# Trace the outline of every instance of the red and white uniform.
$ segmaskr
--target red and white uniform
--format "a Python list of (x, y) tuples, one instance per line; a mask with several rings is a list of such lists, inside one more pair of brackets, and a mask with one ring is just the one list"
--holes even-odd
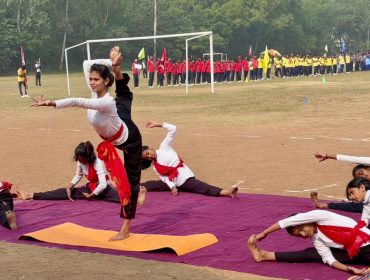
[[(348, 217), (324, 210), (314, 210), (305, 213), (301, 213), (282, 220), (278, 222), (281, 228), (286, 228), (292, 226), (302, 225), (303, 224), (314, 223), (318, 225), (317, 229), (317, 233), (312, 236), (312, 239), (314, 246), (321, 257), (323, 262), (331, 266), (336, 260), (332, 254), (330, 248), (337, 248), (344, 249), (344, 246), (335, 242), (326, 236), (319, 228), (320, 225), (325, 226), (330, 226), (348, 228), (356, 228), (357, 222), (352, 219)], [(370, 236), (370, 231), (367, 227), (363, 227), (359, 230)], [(370, 245), (370, 242), (363, 243), (361, 247), (365, 246)]]
[[(172, 148), (172, 144), (174, 137), (176, 133), (176, 126), (174, 125), (163, 122), (162, 127), (167, 129), (168, 131), (167, 135), (160, 145), (159, 149), (156, 152), (157, 157), (156, 161), (161, 165), (171, 167), (177, 167), (180, 163), (180, 159), (176, 151)], [(168, 185), (171, 189), (175, 186), (178, 187), (185, 183), (186, 180), (190, 178), (195, 176), (188, 166), (187, 166), (183, 162), (182, 166), (177, 169), (178, 173), (177, 177), (176, 177), (171, 181), (168, 176), (164, 176), (160, 174), (156, 169), (154, 165), (153, 166), (154, 170), (162, 181)]]
[[(105, 166), (103, 162), (98, 158), (97, 158), (94, 163), (94, 168), (98, 177), (98, 183), (95, 189), (92, 191), (95, 195), (99, 195), (107, 186), (106, 174), (107, 174)], [(84, 165), (77, 161), (77, 166), (76, 173), (71, 182), (74, 185), (78, 184), (79, 181), (85, 176), (87, 177), (89, 174), (89, 163), (88, 163)]]

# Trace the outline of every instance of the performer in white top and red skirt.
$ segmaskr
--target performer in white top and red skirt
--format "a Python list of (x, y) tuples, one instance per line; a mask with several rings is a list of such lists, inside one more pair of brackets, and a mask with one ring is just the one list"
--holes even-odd
[[(350, 218), (324, 210), (314, 210), (304, 213), (300, 213), (279, 221), (258, 234), (250, 237), (248, 241), (248, 246), (253, 258), (256, 262), (269, 261), (298, 263), (311, 262), (322, 262), (340, 270), (347, 271), (354, 274), (363, 274), (366, 269), (358, 269), (346, 264), (370, 265), (370, 231), (365, 225), (363, 221), (357, 222)], [(263, 250), (257, 246), (257, 241), (261, 241), (273, 232), (285, 228), (291, 235), (303, 238), (311, 238), (314, 246), (301, 251), (291, 252), (271, 252)]]
[[(35, 200), (67, 200), (88, 199), (90, 200), (95, 199), (109, 202), (120, 203), (120, 199), (117, 190), (109, 184), (106, 168), (103, 161), (96, 157), (93, 146), (89, 141), (80, 143), (75, 149), (74, 154), (74, 159), (76, 162), (76, 173), (68, 187), (60, 188), (51, 191), (30, 193), (19, 189), (16, 190), (18, 197), (24, 200), (34, 199)], [(83, 177), (84, 175), (88, 182), (86, 185), (78, 186), (77, 185)]]
[(162, 124), (153, 122), (148, 122), (146, 127), (150, 128), (161, 127), (166, 128), (168, 132), (165, 138), (160, 145), (159, 149), (155, 150), (147, 146), (143, 146), (142, 155), (143, 160), (142, 167), (144, 169), (148, 168), (153, 162), (153, 168), (161, 180), (154, 180), (141, 183), (141, 185), (145, 187), (146, 191), (171, 191), (173, 195), (177, 195), (179, 190), (180, 191), (195, 193), (211, 196), (223, 196), (234, 197), (237, 195), (238, 187), (233, 187), (229, 190), (225, 190), (208, 184), (196, 179), (194, 174), (190, 169), (183, 161), (177, 153), (172, 147), (172, 143), (176, 133), (176, 126), (168, 123), (163, 122)]
[[(120, 67), (122, 63), (122, 57), (118, 47), (114, 47), (110, 53), (110, 59), (84, 61), (84, 71), (86, 80), (92, 92), (91, 99), (83, 98), (69, 98), (55, 101), (51, 100), (34, 100), (37, 102), (32, 106), (53, 106), (58, 109), (60, 108), (75, 107), (88, 109), (87, 114), (88, 119), (96, 131), (104, 141), (97, 147), (98, 157), (104, 161), (108, 172), (110, 173), (111, 179), (117, 186), (121, 201), (121, 217), (125, 218), (119, 233), (111, 238), (112, 241), (126, 239), (129, 235), (129, 229), (131, 220), (135, 218), (136, 209), (141, 173), (141, 135), (139, 130), (131, 118), (131, 108), (133, 95), (127, 85), (130, 79), (127, 74), (122, 74)], [(112, 84), (115, 78), (116, 82), (116, 98), (114, 99), (107, 90)], [(123, 150), (124, 160), (124, 168), (115, 148)], [(111, 66), (114, 73), (114, 78), (109, 69)]]

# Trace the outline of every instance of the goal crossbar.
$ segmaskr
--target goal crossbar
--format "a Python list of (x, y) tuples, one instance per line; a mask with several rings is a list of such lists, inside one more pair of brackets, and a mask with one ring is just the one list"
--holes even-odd
[[(87, 57), (90, 61), (91, 57), (90, 50), (90, 43), (112, 42), (127, 41), (145, 40), (158, 39), (168, 38), (183, 37), (192, 37), (186, 40), (186, 75), (188, 75), (188, 41), (205, 36), (209, 36), (210, 40), (210, 53), (214, 54), (213, 53), (213, 31), (206, 31), (202, 32), (184, 33), (175, 34), (161, 35), (149, 36), (137, 37), (117, 38), (103, 39), (85, 40), (87, 41), (72, 46), (65, 49), (65, 57), (67, 80), (68, 94), (70, 97), (71, 93), (69, 76), (68, 59), (68, 51), (72, 49), (86, 44), (87, 52)], [(211, 93), (214, 93), (214, 82), (213, 75), (211, 75)], [(210, 58), (211, 68), (211, 73), (213, 73), (213, 54)], [(186, 95), (188, 92), (188, 76), (186, 79)]]

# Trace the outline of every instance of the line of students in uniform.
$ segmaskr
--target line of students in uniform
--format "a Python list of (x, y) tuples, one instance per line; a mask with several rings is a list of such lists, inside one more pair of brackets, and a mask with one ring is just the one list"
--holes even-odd
[[(214, 83), (221, 83), (246, 81), (247, 78), (252, 81), (256, 81), (271, 78), (273, 73), (275, 78), (285, 78), (302, 76), (340, 74), (366, 70), (369, 68), (366, 63), (368, 59), (370, 64), (370, 50), (367, 54), (363, 53), (354, 55), (348, 52), (335, 55), (325, 54), (321, 56), (308, 54), (304, 55), (288, 55), (269, 57), (266, 74), (263, 72), (264, 64), (264, 60), (263, 55), (247, 57), (243, 58), (239, 55), (235, 60), (229, 59), (214, 60)], [(149, 88), (154, 87), (155, 74), (157, 73), (157, 86), (178, 86), (186, 83), (186, 61), (172, 61), (170, 57), (164, 61), (157, 59), (155, 63), (151, 56), (148, 60), (149, 82)], [(197, 85), (211, 82), (211, 68), (209, 58), (200, 58), (188, 60), (188, 84), (193, 85)]]

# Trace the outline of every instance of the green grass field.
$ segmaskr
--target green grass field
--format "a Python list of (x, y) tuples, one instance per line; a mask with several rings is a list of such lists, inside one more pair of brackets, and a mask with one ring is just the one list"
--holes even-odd
[[(150, 114), (154, 117), (158, 112), (177, 122), (191, 121), (201, 124), (214, 125), (219, 123), (221, 114), (223, 124), (243, 126), (249, 124), (262, 124), (287, 121), (296, 118), (303, 118), (322, 117), (335, 118), (339, 115), (351, 117), (353, 113), (367, 114), (366, 106), (364, 102), (370, 93), (370, 71), (332, 76), (323, 76), (303, 78), (275, 79), (268, 81), (234, 83), (215, 85), (216, 94), (210, 94), (210, 85), (193, 86), (189, 88), (189, 94), (185, 95), (185, 86), (148, 89), (146, 79), (140, 79), (140, 88), (134, 91), (135, 97), (133, 108), (135, 114)], [(43, 86), (39, 87), (34, 86), (34, 76), (29, 77), (29, 94), (36, 98), (42, 95), (48, 99), (68, 98), (66, 77), (64, 74), (50, 75), (44, 74), (42, 78)], [(0, 77), (2, 88), (0, 107), (1, 111), (14, 110), (24, 110), (26, 101), (18, 96), (16, 77)], [(90, 97), (82, 74), (71, 74), (72, 97)]]

